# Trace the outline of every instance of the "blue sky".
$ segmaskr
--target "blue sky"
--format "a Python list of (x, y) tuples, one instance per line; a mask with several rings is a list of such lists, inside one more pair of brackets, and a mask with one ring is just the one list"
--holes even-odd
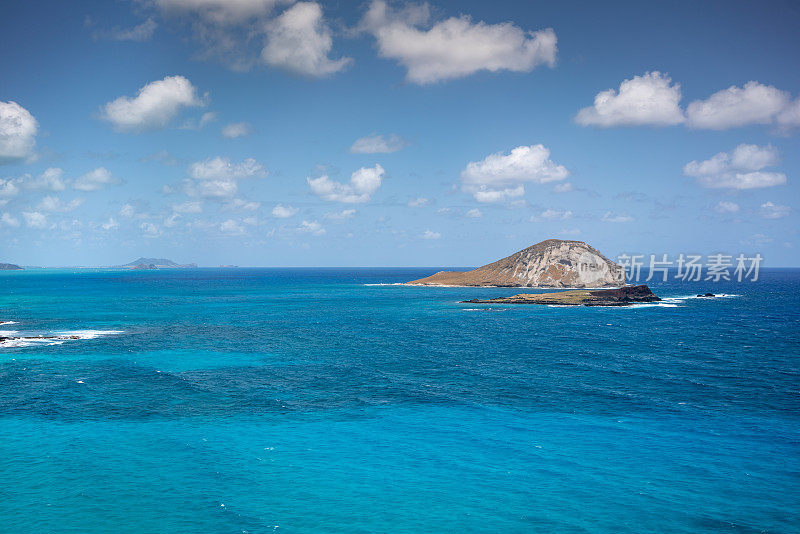
[(800, 266), (800, 240), (797, 229), (800, 116), (800, 6), (787, 2), (620, 3), (444, 2), (300, 2), (268, 0), (141, 0), (109, 2), (5, 2), (0, 16), (0, 260), (28, 265), (111, 265), (143, 256), (167, 257), (179, 262), (275, 266), (480, 265), (550, 237), (585, 240), (613, 258), (622, 253), (761, 253), (767, 266)]

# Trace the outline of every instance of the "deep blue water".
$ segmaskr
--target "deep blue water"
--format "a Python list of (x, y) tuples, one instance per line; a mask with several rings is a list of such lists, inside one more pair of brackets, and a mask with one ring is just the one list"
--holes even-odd
[(0, 329), (35, 334), (81, 331), (83, 339), (0, 349), (0, 532), (253, 532), (800, 532), (800, 270), (763, 270), (757, 283), (651, 283), (659, 296), (675, 298), (707, 291), (735, 295), (726, 298), (668, 300), (665, 305), (630, 308), (493, 307), (458, 304), (459, 299), (517, 293), (514, 289), (422, 288), (367, 284), (400, 282), (433, 273), (436, 269), (200, 269), (147, 271), (63, 270), (0, 273), (0, 321), (17, 321)]

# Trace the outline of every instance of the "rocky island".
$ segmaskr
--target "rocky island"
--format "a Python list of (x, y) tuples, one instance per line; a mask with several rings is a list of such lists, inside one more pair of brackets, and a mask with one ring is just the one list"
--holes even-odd
[(142, 257), (132, 262), (122, 265), (116, 266), (116, 268), (135, 269), (151, 269), (174, 268), (196, 268), (197, 264), (193, 263), (187, 264), (179, 264), (171, 260), (162, 258), (146, 258)]
[(574, 290), (552, 293), (530, 294), (520, 294), (508, 297), (501, 297), (490, 299), (474, 299), (465, 301), (461, 303), (480, 304), (529, 304), (575, 306), (627, 306), (640, 303), (656, 302), (662, 300), (653, 293), (647, 285), (638, 285), (636, 286), (627, 286), (617, 289), (595, 290)]
[(595, 288), (618, 287), (625, 285), (623, 269), (591, 246), (581, 241), (549, 239), (533, 245), (507, 257), (469, 271), (441, 271), (429, 277), (407, 282), (410, 285), (445, 286), (539, 287), (544, 288)]
[(7, 263), (0, 263), (0, 270), (21, 270), (23, 269), (19, 265)]

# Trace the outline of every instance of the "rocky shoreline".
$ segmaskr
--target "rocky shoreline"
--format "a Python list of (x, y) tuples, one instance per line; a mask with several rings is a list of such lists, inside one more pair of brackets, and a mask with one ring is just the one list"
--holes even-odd
[(653, 293), (647, 285), (638, 285), (636, 286), (625, 286), (617, 289), (595, 290), (574, 290), (552, 293), (530, 294), (520, 294), (507, 297), (499, 297), (491, 299), (473, 299), (464, 301), (460, 303), (479, 304), (530, 304), (568, 306), (628, 306), (639, 303), (659, 302), (661, 299)]

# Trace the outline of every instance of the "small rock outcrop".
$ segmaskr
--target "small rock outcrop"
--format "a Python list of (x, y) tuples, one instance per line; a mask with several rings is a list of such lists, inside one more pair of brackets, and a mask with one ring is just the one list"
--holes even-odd
[(622, 288), (592, 291), (586, 290), (573, 290), (554, 293), (528, 294), (520, 294), (509, 297), (501, 297), (487, 300), (477, 299), (462, 301), (462, 303), (479, 304), (530, 304), (576, 306), (627, 306), (640, 303), (656, 302), (662, 300), (653, 293), (647, 285), (640, 285), (636, 286), (626, 286)]
[(502, 259), (470, 271), (463, 272), (451, 271), (442, 271), (428, 277), (408, 282), (409, 285), (478, 286), (564, 288), (590, 288), (619, 287), (625, 285), (623, 269), (591, 246), (581, 241), (548, 239)]

